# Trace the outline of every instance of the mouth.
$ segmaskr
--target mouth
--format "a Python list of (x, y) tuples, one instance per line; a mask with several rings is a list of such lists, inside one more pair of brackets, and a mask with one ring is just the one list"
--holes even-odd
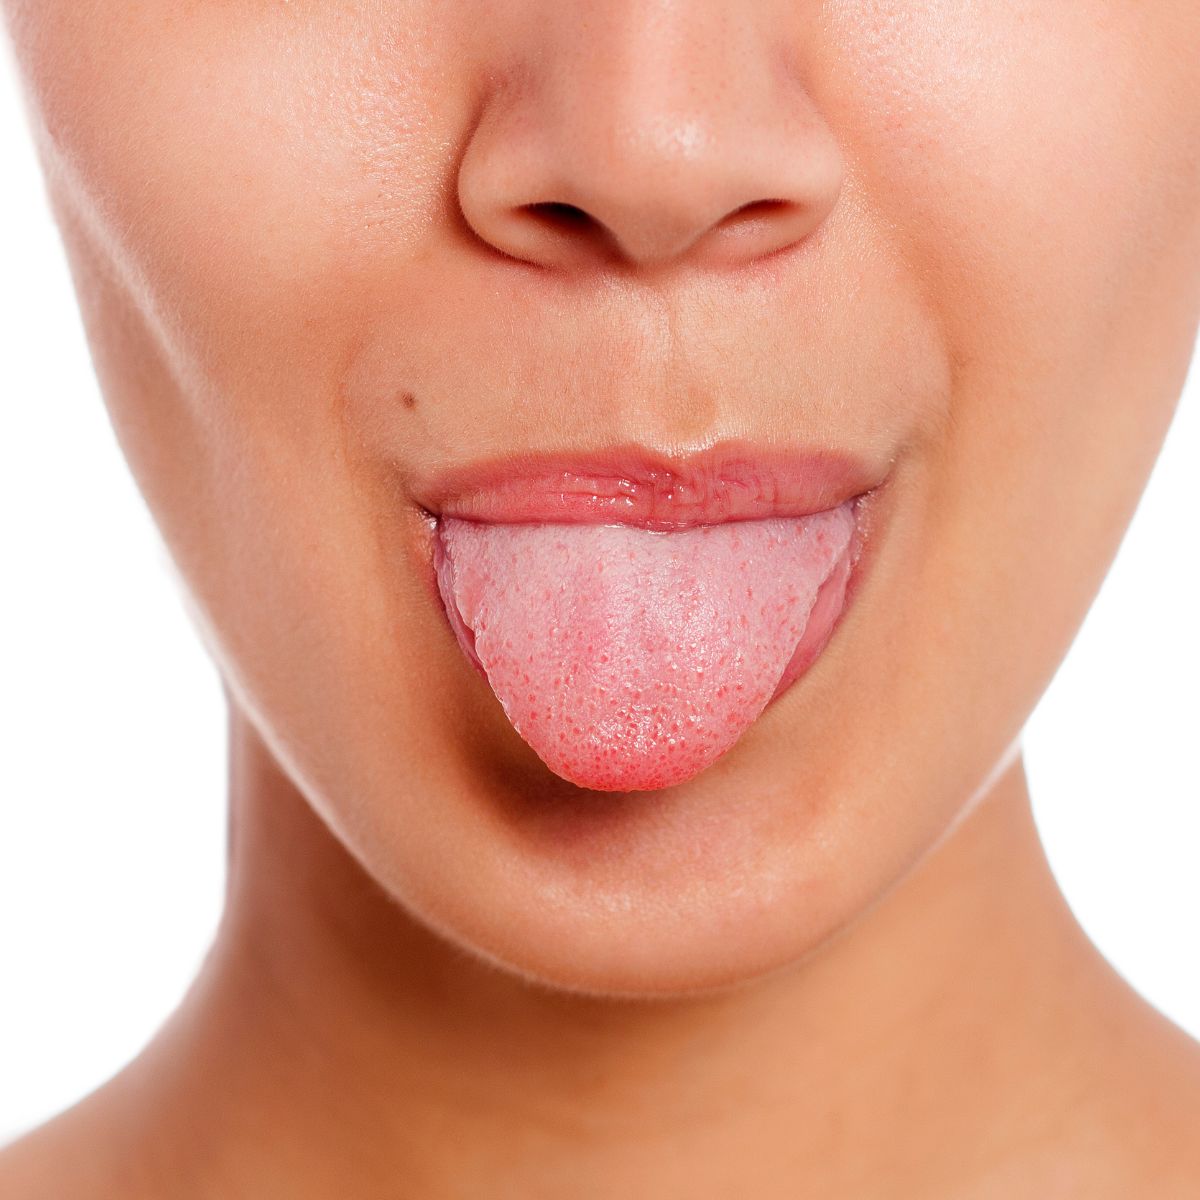
[(454, 466), (418, 482), (411, 491), (427, 515), (433, 541), (434, 587), (461, 652), (493, 691), (512, 727), (555, 774), (583, 788), (601, 791), (656, 790), (686, 781), (723, 756), (771, 704), (808, 672), (830, 640), (848, 605), (866, 538), (866, 516), (892, 465), (845, 454), (724, 443), (692, 455), (659, 455), (635, 445), (588, 456), (525, 456)]

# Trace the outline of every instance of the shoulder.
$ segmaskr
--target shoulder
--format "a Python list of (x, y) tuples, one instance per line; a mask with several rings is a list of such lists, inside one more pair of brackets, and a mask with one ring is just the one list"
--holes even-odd
[(1196, 1200), (1200, 1192), (1200, 1042), (1156, 1012), (1156, 1026), (1143, 1038), (1127, 1046), (1127, 1067), (1115, 1078), (1114, 1120), (1111, 1133), (1124, 1145), (1135, 1177), (1144, 1191), (1127, 1193), (1163, 1200)]
[(7, 1200), (44, 1200), (70, 1193), (71, 1182), (52, 1168), (55, 1138), (50, 1131), (56, 1122), (51, 1121), (19, 1136), (14, 1140), (0, 1146), (0, 1195)]
[(1130, 1007), (1137, 1011), (1132, 1020), (1113, 1020), (1108, 1047), (1090, 1063), (1081, 1063), (1075, 1087), (1067, 1094), (1055, 1117), (1023, 1151), (1022, 1187), (1013, 1188), (1014, 1176), (994, 1177), (974, 1200), (1008, 1200), (1012, 1195), (1035, 1194), (1044, 1200), (1072, 1200), (1083, 1195), (1095, 1200), (1198, 1200), (1200, 1189), (1200, 1043), (1139, 998)]
[(0, 1196), (5, 1200), (114, 1200), (140, 1200), (151, 1195), (131, 1164), (123, 1161), (116, 1150), (119, 1140), (104, 1118), (104, 1110), (90, 1097), (0, 1147)]

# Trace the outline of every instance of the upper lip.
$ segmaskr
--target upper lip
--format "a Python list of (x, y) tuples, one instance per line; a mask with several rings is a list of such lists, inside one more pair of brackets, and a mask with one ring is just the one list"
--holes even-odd
[(492, 522), (553, 522), (624, 524), (665, 531), (724, 521), (777, 516), (802, 516), (836, 507), (874, 489), (884, 480), (891, 463), (878, 464), (855, 454), (827, 449), (755, 445), (745, 441), (726, 441), (689, 453), (661, 453), (633, 443), (585, 453), (547, 452), (502, 456), (450, 466), (429, 473), (411, 488), (414, 498), (429, 514)]

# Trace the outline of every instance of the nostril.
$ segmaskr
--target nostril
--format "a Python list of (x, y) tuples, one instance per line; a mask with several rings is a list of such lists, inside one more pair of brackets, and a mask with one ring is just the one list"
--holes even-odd
[(544, 231), (562, 238), (567, 238), (577, 246), (590, 245), (595, 252), (612, 255), (617, 245), (612, 233), (602, 222), (580, 207), (569, 203), (549, 201), (529, 203), (520, 207)]
[(577, 230), (588, 226), (594, 222), (590, 215), (576, 206), (561, 202), (537, 202), (522, 206), (530, 213), (552, 227), (564, 230)]
[(792, 207), (788, 201), (776, 199), (767, 199), (747, 203), (732, 211), (721, 221), (721, 225), (735, 224), (748, 220), (764, 219)]

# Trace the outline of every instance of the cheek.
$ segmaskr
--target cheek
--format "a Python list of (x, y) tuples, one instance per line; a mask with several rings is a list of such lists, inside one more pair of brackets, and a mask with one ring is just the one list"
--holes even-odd
[[(1200, 10), (1158, 6), (1150, 19), (1134, 7), (1093, 1), (1051, 6), (1018, 0), (982, 0), (968, 8), (942, 0), (834, 4), (828, 36), (838, 47), (829, 57), (846, 74), (833, 97), (853, 145), (864, 185), (944, 312), (947, 326), (964, 347), (981, 340), (1035, 335), (1048, 351), (1080, 329), (1091, 333), (1128, 299), (1123, 288), (1157, 265), (1186, 226), (1194, 238), (1199, 185), (1200, 75), (1179, 48), (1200, 40)], [(955, 313), (950, 299), (970, 300), (970, 313)]]
[(992, 761), (1001, 742), (1015, 735), (1065, 651), (1116, 549), (1162, 439), (1191, 354), (1200, 295), (1200, 95), (1195, 72), (1174, 47), (1198, 43), (1200, 19), (1177, 6), (1147, 22), (1129, 5), (994, 3), (848, 3), (827, 8), (816, 100), (847, 149), (848, 188), (885, 244), (896, 250), (936, 326), (953, 375), (942, 422), (907, 464), (903, 508), (865, 598), (871, 617), (852, 648), (839, 695), (879, 695), (879, 703), (854, 712), (833, 795), (852, 797), (853, 819), (869, 829), (875, 792), (853, 773), (853, 759), (889, 762), (889, 789), (906, 799), (890, 832), (900, 845), (902, 820), (945, 818), (967, 791), (952, 772)]
[[(267, 708), (280, 729), (309, 731), (305, 743), (356, 746), (375, 710), (404, 715), (413, 702), (401, 683), (428, 674), (427, 649), (437, 628), (395, 638), (396, 614), (432, 614), (412, 569), (377, 579), (376, 520), (345, 463), (336, 384), (368, 314), (366, 297), (381, 245), (388, 247), (391, 284), (431, 219), (446, 159), (443, 125), (465, 123), (453, 106), (471, 98), (450, 82), (421, 31), (436, 28), (439, 44), (454, 45), (455, 34), (416, 5), (388, 5), (388, 22), (403, 38), (368, 28), (378, 6), (320, 5), (196, 4), (165, 14), (161, 4), (126, 2), (116, 23), (97, 5), (50, 1), (26, 30), (21, 54), (41, 107), (42, 148), (105, 395), (122, 447), (192, 591), (210, 648), (251, 712)], [(393, 542), (408, 546), (412, 530), (388, 530)]]
[(352, 310), (358, 276), (370, 270), (372, 250), (384, 245), (398, 259), (411, 252), (435, 214), (446, 157), (443, 124), (461, 119), (453, 106), (470, 100), (447, 81), (437, 47), (453, 46), (454, 33), (431, 19), (428, 3), (390, 5), (386, 32), (371, 26), (382, 18), (339, 5), (193, 4), (167, 18), (159, 4), (128, 3), (114, 23), (95, 6), (51, 2), (24, 56), (41, 103), (46, 157), (61, 200), (111, 260), (111, 267), (155, 328), (187, 393), (217, 404), (223, 395), (277, 394), (280, 370), (327, 385), (356, 315)]
[(445, 128), (465, 120), (454, 108), (471, 98), (449, 81), (442, 54), (456, 42), (449, 20), (433, 21), (428, 2), (388, 5), (386, 31), (375, 5), (192, 4), (167, 16), (160, 4), (129, 0), (115, 23), (97, 6), (50, 0), (26, 26), (20, 50), (40, 107), (43, 153), (108, 406), (124, 451), (172, 546), (199, 588), (212, 592), (207, 606), (231, 614), (257, 613), (262, 598), (240, 593), (270, 560), (312, 568), (279, 600), (288, 611), (322, 603), (332, 611), (349, 582), (318, 579), (313, 544), (339, 545), (345, 558), (366, 527), (345, 464), (338, 384), (368, 320), (383, 247), (394, 290), (434, 214), (445, 160)]
[(998, 537), (996, 555), (1015, 553), (1034, 525), (1053, 512), (1067, 550), (1056, 566), (1031, 559), (1030, 569), (1090, 580), (1106, 563), (1160, 445), (1190, 357), (1200, 280), (1200, 76), (1185, 48), (1200, 43), (1200, 8), (1190, 5), (1136, 6), (1097, 0), (1051, 5), (1026, 0), (984, 0), (967, 8), (947, 0), (832, 4), (825, 33), (845, 79), (828, 79), (830, 105), (850, 141), (856, 178), (888, 239), (898, 247), (936, 318), (954, 374), (953, 401), (944, 429), (941, 511), (958, 515), (964, 542), (976, 521), (1012, 527), (1009, 538)]

